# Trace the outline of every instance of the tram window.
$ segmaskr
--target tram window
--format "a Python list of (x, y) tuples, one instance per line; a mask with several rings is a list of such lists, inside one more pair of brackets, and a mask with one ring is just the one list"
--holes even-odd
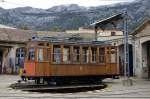
[(91, 48), (92, 56), (92, 63), (96, 63), (96, 48)]
[(28, 60), (33, 61), (35, 60), (35, 49), (33, 48), (29, 48), (29, 51)]
[(83, 49), (83, 63), (88, 63), (89, 61), (89, 51), (87, 47), (86, 47), (84, 48)]
[(61, 50), (60, 46), (54, 46), (53, 53), (53, 61), (56, 65), (57, 64), (61, 63)]
[(41, 48), (42, 49), (38, 49), (38, 62), (42, 62), (43, 60), (43, 49)]
[(111, 48), (110, 58), (111, 62), (110, 60), (111, 63), (116, 63), (116, 53), (115, 48)]
[(104, 63), (105, 61), (105, 48), (99, 48), (99, 63)]
[(68, 47), (64, 47), (63, 54), (63, 62), (66, 63), (70, 63), (70, 48)]
[(79, 63), (80, 61), (80, 48), (78, 47), (74, 47), (73, 54), (73, 62), (75, 63)]

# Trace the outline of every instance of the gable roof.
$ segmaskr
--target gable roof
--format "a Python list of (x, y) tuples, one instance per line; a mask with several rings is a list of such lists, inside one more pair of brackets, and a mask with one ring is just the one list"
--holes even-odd
[(146, 27), (147, 24), (150, 24), (150, 19), (146, 19), (141, 23), (143, 24), (141, 24), (134, 30), (129, 34), (134, 35), (135, 35), (139, 33), (144, 27)]
[(0, 28), (0, 41), (12, 41), (21, 42), (25, 42), (32, 38), (33, 35), (35, 35), (34, 31), (28, 30), (13, 29), (7, 28)]
[(123, 21), (124, 15), (124, 13), (120, 13), (115, 15), (114, 15), (105, 19), (101, 20), (91, 24), (92, 25), (96, 28), (95, 29), (99, 27), (99, 28), (104, 29), (106, 28), (108, 24), (111, 24), (115, 27), (117, 23), (119, 23), (122, 19)]

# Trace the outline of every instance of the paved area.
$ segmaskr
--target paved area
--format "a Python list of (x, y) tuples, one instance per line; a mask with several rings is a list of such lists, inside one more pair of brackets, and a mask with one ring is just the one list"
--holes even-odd
[(105, 81), (108, 85), (108, 87), (104, 89), (100, 90), (89, 91), (87, 92), (69, 93), (47, 93), (29, 92), (19, 90), (15, 90), (8, 87), (10, 84), (16, 82), (19, 78), (20, 80), (19, 76), (5, 75), (0, 75), (0, 99), (58, 99), (56, 98), (61, 99), (85, 99), (89, 98), (96, 99), (100, 98), (102, 99), (106, 98), (107, 99), (138, 99), (136, 98), (143, 99), (150, 99), (150, 81), (148, 80), (142, 79), (132, 78), (133, 82), (133, 86), (127, 87), (123, 86), (122, 82), (123, 78), (115, 80), (110, 79), (106, 79)]

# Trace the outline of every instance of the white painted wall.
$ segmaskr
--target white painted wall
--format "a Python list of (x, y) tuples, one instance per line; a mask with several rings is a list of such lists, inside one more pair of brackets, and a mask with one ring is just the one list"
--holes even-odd
[(17, 47), (12, 47), (14, 48), (5, 49), (5, 52), (3, 54), (3, 69), (6, 69), (2, 71), (6, 73), (11, 73), (13, 69), (13, 72), (16, 72), (17, 70), (17, 68), (15, 63), (16, 59), (15, 61), (16, 57), (16, 51)]

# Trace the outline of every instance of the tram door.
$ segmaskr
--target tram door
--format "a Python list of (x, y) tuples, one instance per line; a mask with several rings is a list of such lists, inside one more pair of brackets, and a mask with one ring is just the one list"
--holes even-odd
[(106, 55), (105, 53), (106, 57), (106, 64), (107, 62), (106, 67), (107, 74), (110, 74), (111, 72), (111, 66), (110, 59), (111, 61), (110, 57), (111, 59), (110, 50), (110, 49), (109, 46), (106, 50)]

